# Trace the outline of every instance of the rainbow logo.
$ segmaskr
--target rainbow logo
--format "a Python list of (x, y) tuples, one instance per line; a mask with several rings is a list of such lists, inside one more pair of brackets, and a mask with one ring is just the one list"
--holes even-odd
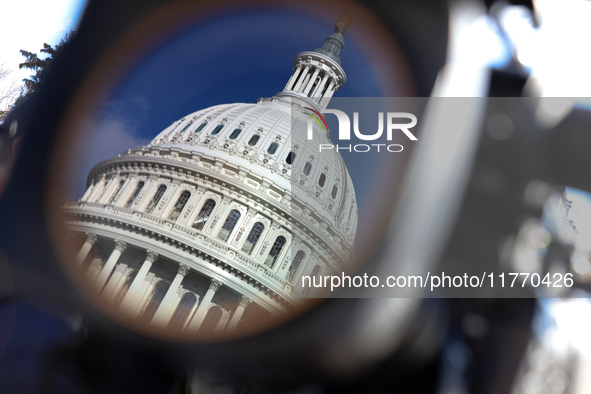
[[(306, 114), (314, 119), (318, 124), (321, 129), (323, 128), (322, 124), (324, 124), (324, 127), (327, 132), (329, 132), (329, 130), (323, 115), (313, 109), (306, 107), (303, 108), (305, 109), (312, 112), (313, 113), (306, 113)], [(322, 123), (321, 125), (320, 121), (321, 119)]]

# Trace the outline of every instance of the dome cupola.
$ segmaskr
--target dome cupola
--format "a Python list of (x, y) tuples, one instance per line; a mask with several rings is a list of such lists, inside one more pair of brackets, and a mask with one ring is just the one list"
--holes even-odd
[(304, 107), (311, 107), (318, 111), (325, 109), (333, 94), (346, 83), (346, 74), (342, 67), (339, 55), (345, 44), (343, 35), (352, 21), (352, 17), (344, 13), (335, 25), (335, 32), (326, 39), (324, 46), (313, 51), (300, 52), (294, 60), (294, 67), (292, 75), (283, 91), (275, 96), (292, 101)]

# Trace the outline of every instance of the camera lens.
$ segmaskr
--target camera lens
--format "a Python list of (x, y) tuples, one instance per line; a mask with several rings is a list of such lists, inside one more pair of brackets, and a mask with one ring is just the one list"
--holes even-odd
[[(330, 2), (320, 7), (257, 5), (250, 7), (176, 5), (157, 10), (122, 37), (88, 74), (70, 103), (53, 156), (50, 182), (52, 231), (66, 273), (85, 297), (107, 317), (135, 331), (180, 342), (220, 341), (260, 333), (300, 315), (319, 303), (318, 298), (334, 295), (327, 277), (354, 272), (366, 261), (383, 238), (414, 135), (409, 131), (416, 123), (416, 110), (424, 105), (416, 101), (390, 98), (414, 94), (408, 64), (394, 39), (371, 12), (351, 2), (346, 13)], [(341, 113), (349, 119), (354, 138), (347, 138)]]

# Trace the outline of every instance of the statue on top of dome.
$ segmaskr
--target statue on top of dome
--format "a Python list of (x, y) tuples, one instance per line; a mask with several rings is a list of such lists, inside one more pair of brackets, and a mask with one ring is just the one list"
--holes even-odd
[(341, 14), (341, 15), (339, 19), (335, 22), (335, 32), (340, 34), (343, 35), (346, 30), (347, 30), (354, 19), (354, 15), (350, 12), (346, 11)]
[(339, 55), (345, 44), (344, 38), (343, 34), (349, 27), (353, 20), (353, 15), (347, 12), (343, 12), (339, 19), (335, 23), (335, 32), (327, 38), (323, 47), (317, 49), (313, 52), (321, 53), (336, 61), (340, 66), (341, 62)]

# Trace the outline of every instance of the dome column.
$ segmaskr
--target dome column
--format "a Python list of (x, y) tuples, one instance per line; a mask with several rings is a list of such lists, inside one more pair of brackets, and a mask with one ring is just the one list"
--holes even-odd
[(124, 278), (124, 273), (128, 268), (127, 264), (122, 263), (116, 265), (112, 274), (106, 285), (103, 290), (102, 295), (107, 299), (114, 301), (114, 297), (123, 284)]
[(145, 260), (129, 288), (123, 300), (122, 300), (120, 308), (125, 311), (129, 312), (131, 314), (135, 314), (135, 310), (139, 302), (139, 292), (140, 288), (148, 273), (152, 265), (158, 258), (158, 253), (147, 249), (147, 255)]
[(302, 69), (302, 65), (298, 65), (287, 84), (284, 90), (291, 90), (296, 80)]
[(127, 242), (117, 239), (115, 241), (115, 248), (108, 259), (100, 273), (96, 279), (94, 284), (99, 292), (102, 290), (120, 257), (122, 253), (126, 250)]
[(81, 266), (83, 262), (86, 258), (92, 247), (98, 241), (98, 237), (97, 235), (93, 233), (89, 232), (85, 233), (86, 238), (85, 242), (82, 247), (75, 259), (75, 263), (79, 266)]
[(322, 108), (325, 108), (330, 100), (335, 91), (334, 86), (335, 85), (334, 81), (331, 81), (331, 82), (326, 90), (326, 93), (318, 98), (319, 103)]
[(320, 69), (318, 68), (316, 68), (309, 81), (306, 87), (303, 92), (304, 94), (308, 95), (320, 71)]
[(174, 300), (181, 283), (184, 278), (189, 272), (190, 268), (187, 264), (181, 263), (179, 266), (178, 271), (173, 281), (169, 287), (156, 312), (151, 321), (152, 325), (164, 327), (166, 324), (167, 319)]
[(227, 331), (231, 331), (235, 330), (240, 321), (241, 318), (246, 308), (252, 301), (252, 300), (247, 297), (243, 295), (240, 299), (239, 304), (234, 313), (226, 329)]
[(221, 287), (223, 283), (219, 280), (212, 278), (208, 290), (203, 299), (199, 305), (191, 321), (188, 326), (187, 331), (197, 331), (201, 324), (205, 315), (206, 310), (209, 306), (217, 290)]
[(91, 261), (85, 274), (85, 276), (89, 282), (93, 283), (100, 272), (102, 265), (103, 261), (99, 258), (93, 258)]
[(277, 264), (281, 264), (279, 269), (277, 273), (281, 278), (285, 277), (293, 260), (292, 250), (290, 245), (287, 249), (284, 255), (279, 257), (283, 257), (282, 261)]
[(329, 75), (330, 74), (326, 73), (318, 86), (315, 88), (310, 96), (311, 97), (319, 96), (322, 92), (325, 85), (329, 77)]
[(304, 70), (300, 78), (299, 78), (297, 83), (293, 89), (293, 91), (294, 91), (298, 92), (302, 85), (308, 73), (309, 73), (310, 67), (311, 66), (307, 65)]

